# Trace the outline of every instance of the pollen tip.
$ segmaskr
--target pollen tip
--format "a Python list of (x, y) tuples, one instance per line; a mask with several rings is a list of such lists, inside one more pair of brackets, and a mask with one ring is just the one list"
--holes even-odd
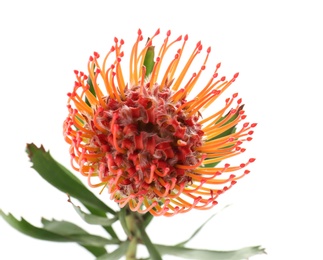
[(99, 58), (100, 56), (98, 52), (94, 52), (93, 54), (95, 58)]
[(234, 74), (234, 79), (235, 79), (239, 76), (239, 72), (238, 72)]
[(171, 35), (171, 30), (168, 30), (166, 35), (169, 36)]
[(247, 140), (247, 141), (251, 141), (253, 138), (252, 137), (248, 137)]
[(158, 28), (154, 35), (157, 36), (160, 32), (160, 28)]
[(218, 75), (218, 73), (214, 73), (213, 76), (213, 78), (216, 78)]
[(177, 41), (181, 41), (182, 39), (182, 35), (181, 35), (175, 40)]
[(217, 64), (216, 67), (218, 70), (221, 66), (221, 62)]
[(138, 35), (141, 35), (142, 33), (141, 29), (139, 27), (138, 31)]
[(249, 161), (251, 163), (255, 161), (257, 159), (253, 158), (250, 158)]
[(217, 95), (218, 95), (222, 92), (219, 90), (212, 90), (212, 94)]
[(124, 40), (122, 38), (120, 41), (121, 46), (122, 45), (124, 44)]
[(238, 95), (238, 93), (234, 93), (233, 96), (233, 98), (236, 98)]
[(221, 81), (225, 81), (226, 77), (224, 75), (222, 78), (221, 76)]
[(202, 196), (200, 196), (196, 197), (197, 198), (193, 201), (200, 201), (202, 198)]
[(236, 112), (236, 109), (231, 109), (230, 113), (233, 114), (237, 113)]
[(188, 36), (187, 33), (184, 37), (184, 41), (187, 41), (188, 40)]
[(117, 43), (118, 42), (118, 38), (116, 37), (114, 37), (114, 42)]
[(211, 46), (207, 48), (207, 53), (210, 53), (211, 51)]
[(74, 70), (74, 72), (77, 76), (79, 72), (78, 70)]
[(257, 125), (257, 123), (253, 123), (252, 122), (251, 127), (256, 127)]
[(94, 60), (92, 56), (90, 56), (89, 59), (89, 61), (93, 62), (92, 61)]

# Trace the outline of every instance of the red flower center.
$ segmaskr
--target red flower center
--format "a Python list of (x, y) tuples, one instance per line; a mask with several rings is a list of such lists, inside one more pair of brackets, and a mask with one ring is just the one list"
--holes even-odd
[(203, 132), (196, 116), (189, 116), (180, 108), (185, 107), (186, 101), (182, 99), (174, 103), (173, 92), (168, 88), (161, 88), (157, 84), (151, 89), (148, 84), (144, 87), (136, 87), (125, 91), (125, 100), (119, 102), (109, 97), (105, 99), (107, 108), (98, 107), (94, 117), (95, 121), (87, 122), (96, 133), (90, 141), (92, 147), (97, 147), (106, 154), (99, 163), (99, 173), (102, 181), (108, 180), (109, 186), (119, 198), (132, 196), (134, 198), (144, 196), (151, 199), (159, 199), (169, 194), (171, 190), (180, 188), (191, 182), (192, 178), (186, 175), (189, 171), (185, 166), (199, 165), (202, 160), (202, 153), (195, 150), (202, 145)]

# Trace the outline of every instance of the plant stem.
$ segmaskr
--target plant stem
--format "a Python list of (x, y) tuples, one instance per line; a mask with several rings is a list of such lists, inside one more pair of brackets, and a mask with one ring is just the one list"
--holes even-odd
[(135, 216), (133, 212), (130, 212), (130, 214), (126, 216), (126, 222), (129, 232), (130, 230), (131, 235), (132, 236), (127, 238), (130, 240), (130, 242), (126, 255), (126, 260), (136, 260), (136, 256), (138, 240), (138, 233)]
[(133, 237), (131, 241), (130, 242), (126, 255), (126, 260), (136, 260), (137, 243), (137, 237)]

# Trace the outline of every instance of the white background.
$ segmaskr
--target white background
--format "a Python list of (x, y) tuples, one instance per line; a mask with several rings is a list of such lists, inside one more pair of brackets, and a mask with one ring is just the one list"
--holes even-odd
[[(262, 244), (267, 250), (268, 256), (255, 256), (252, 260), (295, 259), (322, 259), (322, 236), (323, 232), (322, 189), (322, 101), (321, 95), (323, 63), (322, 8), (318, 1), (133, 1), (0, 1), (0, 78), (1, 134), (0, 159), (1, 164), (0, 195), (0, 208), (18, 217), (23, 216), (32, 223), (39, 226), (41, 217), (69, 220), (84, 225), (67, 200), (66, 196), (49, 185), (32, 169), (24, 151), (26, 142), (42, 143), (55, 158), (69, 168), (68, 146), (62, 138), (62, 123), (67, 114), (66, 104), (67, 98), (66, 93), (72, 90), (74, 79), (73, 69), (85, 70), (88, 58), (94, 51), (104, 54), (113, 43), (114, 35), (126, 40), (125, 51), (128, 56), (138, 29), (142, 28), (145, 38), (151, 35), (161, 27), (161, 40), (170, 28), (174, 38), (181, 34), (189, 34), (189, 45), (186, 52), (200, 40), (207, 46), (212, 46), (211, 58), (204, 76), (206, 80), (212, 74), (215, 64), (221, 60), (223, 67), (220, 73), (229, 77), (239, 70), (240, 76), (224, 97), (238, 91), (244, 102), (249, 121), (258, 122), (253, 141), (247, 144), (245, 155), (236, 159), (240, 163), (251, 157), (256, 157), (257, 161), (249, 167), (251, 173), (240, 181), (234, 188), (220, 198), (218, 206), (209, 211), (195, 211), (170, 218), (161, 217), (154, 220), (148, 230), (153, 242), (169, 244), (176, 243), (188, 237), (204, 220), (228, 204), (233, 204), (213, 219), (189, 245), (193, 247), (224, 250)], [(13, 229), (0, 218), (0, 259), (93, 259), (89, 253), (77, 245), (46, 242), (26, 237)], [(104, 194), (99, 197), (115, 208), (114, 203), (108, 201), (108, 195)], [(104, 234), (100, 229), (90, 228), (93, 233)], [(200, 63), (196, 62), (195, 70), (199, 69)]]

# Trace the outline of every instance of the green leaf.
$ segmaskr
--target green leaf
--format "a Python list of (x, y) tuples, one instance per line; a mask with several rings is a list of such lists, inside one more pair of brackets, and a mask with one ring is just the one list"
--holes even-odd
[(67, 242), (71, 241), (68, 238), (55, 233), (41, 228), (36, 227), (32, 225), (23, 218), (20, 220), (17, 219), (11, 214), (6, 215), (2, 210), (0, 210), (0, 214), (7, 223), (9, 224), (14, 228), (24, 234), (34, 238), (43, 240), (59, 242)]
[(265, 250), (260, 246), (246, 247), (238, 250), (228, 251), (217, 251), (198, 249), (193, 249), (184, 247), (172, 246), (159, 245), (155, 245), (159, 252), (163, 255), (171, 255), (189, 259), (194, 259), (201, 260), (199, 259), (208, 260), (238, 260), (247, 259), (252, 256), (259, 254), (265, 254)]
[(103, 226), (103, 227), (111, 236), (111, 237), (116, 239), (120, 241), (117, 235), (112, 227), (113, 226)]
[(138, 227), (140, 232), (140, 236), (143, 242), (147, 248), (148, 251), (150, 255), (150, 259), (155, 260), (162, 260), (161, 256), (159, 252), (155, 246), (151, 241), (145, 230), (144, 225), (141, 224), (143, 223), (139, 223), (139, 227)]
[(147, 50), (144, 61), (144, 65), (146, 68), (146, 72), (145, 76), (147, 77), (148, 76), (152, 73), (154, 66), (155, 62), (154, 61), (154, 46), (149, 46)]
[(48, 220), (44, 218), (42, 218), (41, 221), (45, 229), (52, 232), (60, 235), (67, 236), (75, 234), (88, 234), (85, 230), (78, 226), (73, 223), (66, 221), (58, 221), (54, 219), (52, 220)]
[(33, 163), (32, 167), (48, 182), (58, 189), (65, 193), (66, 193), (82, 202), (85, 206), (89, 206), (100, 211), (108, 212), (114, 215), (116, 214), (115, 212), (100, 200), (91, 192), (71, 173), (67, 169), (52, 158), (49, 152), (46, 152), (42, 146), (39, 148), (32, 144), (27, 144), (26, 150), (29, 156), (32, 163)]
[(112, 218), (102, 217), (96, 215), (84, 213), (79, 206), (76, 206), (72, 203), (73, 206), (76, 211), (86, 223), (94, 225), (109, 226), (110, 226), (119, 219), (116, 216)]
[[(14, 228), (24, 234), (31, 237), (42, 240), (57, 242), (77, 242), (95, 256), (97, 256), (107, 253), (103, 246), (106, 244), (111, 244), (110, 241), (105, 241), (105, 239), (100, 237), (91, 235), (82, 229), (72, 223), (65, 222), (49, 221), (42, 218), (42, 222), (45, 223), (45, 227), (43, 228), (36, 227), (32, 225), (24, 219), (18, 220), (11, 214), (6, 215), (4, 212), (0, 210), (0, 214), (4, 219), (9, 224)], [(97, 242), (95, 241), (99, 238), (102, 245), (93, 245), (93, 241)], [(114, 242), (119, 242), (118, 240)]]
[[(95, 215), (100, 217), (105, 218), (107, 217), (106, 213), (89, 206), (90, 205), (86, 205), (86, 207), (92, 215)], [(118, 239), (120, 241), (117, 235), (112, 227), (113, 226), (103, 226), (104, 229), (110, 234), (112, 238)]]
[(128, 238), (133, 236), (127, 224), (126, 218), (127, 216), (127, 207), (124, 207), (123, 209), (122, 207), (118, 213), (118, 215), (120, 222), (121, 225)]
[(82, 246), (96, 257), (98, 257), (102, 255), (107, 254), (107, 250), (103, 247), (99, 247), (91, 246), (82, 245)]
[(125, 242), (121, 243), (119, 247), (114, 251), (110, 253), (105, 253), (107, 254), (102, 255), (95, 260), (117, 260), (125, 256), (127, 250), (129, 245), (129, 241), (123, 241)]
[[(212, 218), (218, 214), (219, 213), (216, 213), (214, 214), (205, 221), (188, 239), (180, 243), (179, 243), (176, 245), (174, 246), (183, 246), (196, 236), (200, 231)], [(224, 207), (221, 211), (228, 207), (229, 206), (231, 205), (228, 205)]]
[(98, 247), (102, 247), (109, 244), (118, 244), (119, 240), (112, 239), (108, 239), (100, 236), (90, 234), (86, 231), (73, 223), (66, 221), (49, 220), (42, 218), (42, 222), (44, 226), (44, 230), (45, 229), (51, 232), (61, 235), (70, 239), (70, 241), (76, 242), (82, 245), (93, 246)]
[(144, 221), (143, 224), (144, 228), (146, 228), (152, 220), (154, 216), (148, 212), (144, 214), (143, 217)]
[[(33, 168), (48, 182), (58, 189), (67, 194), (79, 200), (92, 214), (97, 215), (102, 217), (106, 217), (106, 211), (114, 215), (116, 214), (115, 212), (100, 200), (91, 192), (86, 188), (80, 180), (62, 165), (58, 162), (54, 160), (48, 152), (47, 153), (41, 145), (40, 149), (33, 144), (27, 144), (27, 148), (26, 150), (33, 164)], [(103, 228), (111, 235), (112, 238), (118, 239), (117, 235), (111, 226)]]

